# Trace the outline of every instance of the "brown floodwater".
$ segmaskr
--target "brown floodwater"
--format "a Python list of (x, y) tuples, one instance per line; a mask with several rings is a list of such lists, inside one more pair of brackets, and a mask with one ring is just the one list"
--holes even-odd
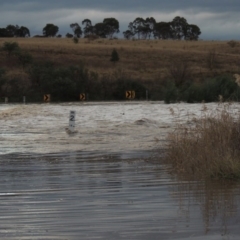
[(9, 154), (0, 156), (0, 240), (23, 239), (57, 239), (61, 240), (84, 239), (192, 239), (196, 240), (203, 239), (240, 239), (239, 223), (240, 219), (240, 182), (213, 182), (183, 181), (168, 173), (168, 166), (161, 164), (159, 152), (147, 151), (123, 154), (112, 153), (107, 155), (98, 151), (87, 152), (82, 151), (78, 152), (43, 154)]

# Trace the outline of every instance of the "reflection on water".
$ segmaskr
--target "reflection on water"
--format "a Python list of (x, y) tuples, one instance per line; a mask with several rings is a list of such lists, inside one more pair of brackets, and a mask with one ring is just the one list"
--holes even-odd
[(239, 183), (199, 182), (178, 181), (172, 178), (167, 172), (166, 166), (153, 163), (143, 152), (133, 158), (114, 154), (106, 156), (94, 153), (73, 152), (71, 153), (28, 156), (24, 155), (16, 155), (0, 156), (0, 239), (148, 239), (239, 239), (240, 230), (237, 225), (240, 219), (239, 210)]
[(180, 182), (177, 184), (171, 186), (171, 196), (177, 200), (179, 205), (179, 211), (180, 215), (185, 215), (186, 219), (189, 219), (191, 214), (195, 211), (195, 207), (199, 208), (201, 213), (204, 226), (205, 233), (220, 232), (222, 236), (231, 236), (232, 232), (239, 232), (238, 223), (240, 219), (239, 206), (238, 206), (240, 198), (240, 183), (232, 181), (203, 181), (201, 182)]

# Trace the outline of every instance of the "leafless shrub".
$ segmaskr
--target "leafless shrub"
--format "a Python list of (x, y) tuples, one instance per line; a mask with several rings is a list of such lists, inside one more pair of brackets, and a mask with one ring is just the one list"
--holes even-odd
[(207, 60), (206, 58), (207, 62), (207, 65), (210, 70), (213, 70), (215, 68), (216, 64), (217, 54), (215, 49), (212, 49), (208, 51), (207, 56)]
[(236, 47), (238, 44), (238, 42), (233, 40), (230, 41), (226, 43), (232, 48)]
[(181, 86), (187, 81), (191, 78), (192, 72), (191, 68), (190, 67), (188, 62), (186, 61), (182, 61), (178, 60), (180, 61), (174, 61), (170, 67), (169, 68), (169, 72), (175, 83), (176, 87), (180, 87)]

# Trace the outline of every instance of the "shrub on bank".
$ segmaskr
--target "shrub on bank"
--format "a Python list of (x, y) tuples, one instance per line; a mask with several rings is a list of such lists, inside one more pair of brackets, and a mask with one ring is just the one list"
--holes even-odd
[(52, 95), (52, 101), (79, 101), (79, 93), (85, 93), (92, 100), (124, 100), (126, 90), (134, 90), (136, 94), (136, 99), (146, 99), (146, 89), (144, 85), (128, 76), (126, 76), (122, 73), (116, 73), (111, 76), (106, 76), (99, 78), (98, 74), (87, 69), (84, 65), (64, 67), (55, 66), (55, 64), (51, 62), (39, 62), (31, 65), (28, 72), (32, 85), (33, 92), (44, 94), (48, 93)]
[(219, 95), (225, 101), (238, 101), (240, 98), (240, 91), (239, 87), (233, 78), (228, 76), (221, 76), (214, 78), (210, 79), (206, 79), (204, 82), (200, 83), (191, 82), (187, 82), (182, 85), (177, 87), (173, 81), (167, 83), (164, 89), (164, 101), (167, 103), (182, 101), (190, 103), (199, 102), (214, 102), (219, 100)]
[(180, 124), (177, 127), (173, 132), (168, 135), (167, 140), (168, 141), (165, 158), (166, 163), (171, 164), (173, 171), (188, 176), (203, 178), (205, 177), (210, 178), (215, 178), (240, 179), (240, 114), (237, 116), (229, 111), (225, 105), (222, 109), (210, 114), (204, 113), (200, 119), (192, 121), (189, 125), (184, 126)]
[(170, 81), (166, 83), (166, 87), (164, 88), (163, 93), (165, 103), (173, 103), (178, 101), (179, 99), (179, 90), (176, 86), (174, 82)]
[(32, 86), (35, 92), (40, 92), (43, 94), (49, 93), (53, 96), (55, 100), (60, 101), (66, 101), (79, 100), (79, 94), (84, 92), (89, 94), (93, 93), (96, 86), (97, 81), (98, 77), (95, 73), (89, 71), (83, 66), (79, 66), (59, 67), (55, 66), (53, 62), (45, 62), (43, 63), (39, 63), (32, 65), (28, 72), (31, 80)]

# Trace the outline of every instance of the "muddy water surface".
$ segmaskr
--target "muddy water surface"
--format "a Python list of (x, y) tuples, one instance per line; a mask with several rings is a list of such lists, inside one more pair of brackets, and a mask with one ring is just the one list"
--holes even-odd
[[(156, 149), (161, 149), (161, 133), (164, 135), (175, 124), (165, 105), (157, 104), (120, 105), (116, 103), (108, 106), (97, 104), (90, 105), (89, 107), (75, 106), (79, 111), (86, 113), (82, 119), (77, 121), (78, 133), (70, 137), (65, 130), (68, 114), (72, 107), (67, 105), (40, 105), (0, 107), (0, 121), (2, 125), (0, 165), (0, 239), (146, 239), (240, 239), (239, 223), (240, 219), (240, 183), (224, 182), (205, 182), (183, 181), (168, 173), (168, 166), (161, 164), (161, 153)], [(183, 121), (189, 121), (188, 110), (193, 110), (197, 116), (201, 106), (194, 106), (182, 105), (177, 107), (184, 110)]]
[(124, 158), (120, 155), (99, 156), (95, 154), (83, 152), (45, 156), (22, 156), (11, 155), (2, 157), (0, 167), (0, 239), (149, 239), (239, 239), (240, 233), (239, 225), (240, 215), (239, 209), (240, 185), (229, 183), (225, 184), (178, 181), (167, 173), (167, 166), (151, 162), (157, 156), (153, 155), (150, 159), (144, 154), (139, 153), (138, 157)]

